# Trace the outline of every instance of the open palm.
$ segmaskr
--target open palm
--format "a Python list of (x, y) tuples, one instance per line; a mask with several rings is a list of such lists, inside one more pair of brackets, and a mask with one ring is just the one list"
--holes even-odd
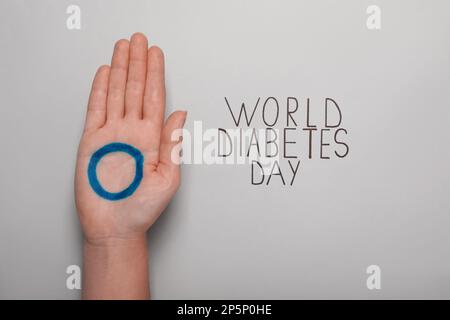
[[(180, 141), (172, 141), (172, 132), (183, 127), (186, 116), (186, 112), (180, 111), (173, 112), (164, 123), (165, 103), (164, 60), (162, 51), (156, 47), (148, 48), (147, 39), (141, 34), (134, 34), (130, 40), (119, 40), (115, 46), (111, 66), (103, 66), (99, 68), (94, 79), (89, 100), (85, 127), (78, 151), (75, 185), (77, 207), (86, 238), (92, 241), (100, 241), (117, 238), (130, 238), (145, 232), (159, 216), (175, 193), (179, 185), (179, 165), (172, 160), (172, 152)], [(143, 157), (142, 178), (134, 192), (125, 198), (114, 201), (100, 196), (93, 188), (88, 177), (88, 167), (94, 152), (111, 143), (127, 144), (139, 150)], [(137, 163), (129, 154), (122, 152), (111, 152), (103, 157), (98, 163), (96, 170), (98, 180), (104, 189), (113, 193), (125, 189), (132, 181), (136, 174)]]

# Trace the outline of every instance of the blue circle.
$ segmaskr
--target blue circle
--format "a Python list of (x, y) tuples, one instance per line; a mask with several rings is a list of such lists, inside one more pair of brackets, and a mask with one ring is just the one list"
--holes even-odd
[[(143, 155), (139, 150), (130, 145), (123, 143), (115, 142), (106, 145), (97, 150), (91, 157), (88, 167), (88, 176), (89, 182), (94, 191), (101, 197), (113, 201), (120, 200), (132, 195), (139, 185), (143, 177)], [(109, 192), (102, 187), (97, 176), (97, 166), (102, 157), (113, 152), (124, 152), (135, 158), (135, 175), (134, 179), (128, 187), (121, 191), (116, 193)]]

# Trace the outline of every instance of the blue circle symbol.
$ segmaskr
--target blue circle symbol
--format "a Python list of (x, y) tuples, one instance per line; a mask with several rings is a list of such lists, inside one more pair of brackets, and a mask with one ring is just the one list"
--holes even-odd
[[(143, 176), (143, 155), (139, 150), (132, 146), (124, 143), (115, 142), (106, 145), (97, 150), (91, 157), (88, 167), (88, 176), (89, 182), (94, 191), (101, 197), (113, 201), (120, 200), (132, 195), (139, 185)], [(125, 152), (134, 158), (135, 162), (135, 177), (129, 186), (120, 192), (115, 193), (109, 192), (102, 187), (97, 176), (97, 166), (102, 157), (112, 152)]]

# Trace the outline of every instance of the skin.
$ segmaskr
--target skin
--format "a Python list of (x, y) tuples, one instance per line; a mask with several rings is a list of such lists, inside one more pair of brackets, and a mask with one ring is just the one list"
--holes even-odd
[[(146, 233), (163, 211), (174, 195), (180, 183), (180, 169), (178, 164), (173, 161), (172, 151), (179, 146), (180, 140), (171, 141), (173, 131), (183, 127), (186, 117), (186, 111), (177, 111), (171, 114), (164, 123), (165, 104), (164, 56), (162, 50), (155, 46), (148, 48), (147, 38), (142, 34), (136, 32), (129, 40), (119, 40), (115, 45), (111, 66), (105, 65), (99, 68), (94, 79), (89, 99), (85, 127), (78, 150), (75, 183), (76, 204), (84, 235), (83, 272), (83, 285), (82, 298), (87, 299), (148, 299), (150, 295), (148, 269), (148, 255)], [(94, 192), (88, 181), (87, 168), (92, 154), (101, 147), (112, 142), (121, 142), (129, 144), (140, 150), (144, 156), (143, 179), (134, 193), (125, 199), (114, 201), (103, 199)], [(127, 187), (134, 177), (134, 159), (125, 153), (116, 152), (107, 155), (98, 163), (97, 173), (100, 182), (104, 188), (111, 192), (117, 192)]]

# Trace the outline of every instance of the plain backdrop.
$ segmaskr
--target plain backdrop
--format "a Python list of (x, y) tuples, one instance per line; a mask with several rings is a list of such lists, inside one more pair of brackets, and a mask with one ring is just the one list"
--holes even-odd
[[(308, 98), (314, 103), (330, 96), (338, 101), (343, 113), (343, 126), (348, 130), (349, 156), (344, 159), (304, 160), (294, 186), (251, 186), (249, 166), (184, 165), (182, 185), (173, 202), (149, 233), (150, 268), (152, 297), (157, 299), (234, 298), (326, 298), (450, 298), (450, 4), (448, 0), (360, 0), (270, 1), (266, 0), (118, 1), (23, 1), (1, 0), (0, 11), (0, 298), (40, 298), (79, 299), (80, 291), (66, 289), (66, 266), (82, 263), (82, 238), (74, 204), (73, 180), (76, 152), (82, 129), (91, 81), (97, 67), (110, 61), (114, 41), (140, 30), (165, 51), (168, 97), (167, 110), (188, 109), (187, 129), (193, 129), (193, 121), (203, 121), (204, 128), (234, 127), (223, 97), (229, 97), (236, 102), (270, 96)], [(66, 8), (73, 3), (81, 8), (81, 30), (66, 29)], [(373, 264), (381, 267), (381, 290), (366, 289), (366, 267)], [(366, 28), (367, 7), (373, 3), (381, 7), (381, 31)]]

